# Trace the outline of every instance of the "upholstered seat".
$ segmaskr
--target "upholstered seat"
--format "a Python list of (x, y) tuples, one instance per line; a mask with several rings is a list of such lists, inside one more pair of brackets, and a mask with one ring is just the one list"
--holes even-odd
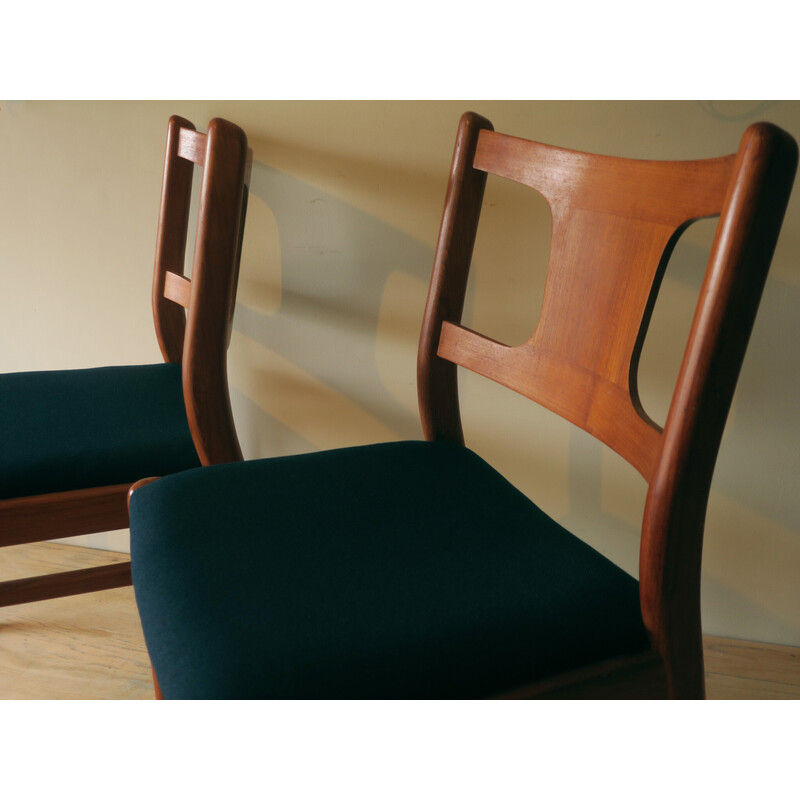
[(405, 441), (193, 470), (159, 480), (134, 492), (131, 511), (136, 527), (132, 556), (133, 578), (149, 651), (165, 698), (453, 698), (493, 696), (532, 680), (620, 655), (646, 651), (650, 644), (640, 614), (638, 582), (554, 522), (477, 455), (462, 446)]
[(180, 364), (163, 363), (151, 365), (1, 374), (0, 382), (0, 499), (11, 498), (132, 482), (143, 475), (169, 473), (200, 466), (189, 428), (184, 404)]

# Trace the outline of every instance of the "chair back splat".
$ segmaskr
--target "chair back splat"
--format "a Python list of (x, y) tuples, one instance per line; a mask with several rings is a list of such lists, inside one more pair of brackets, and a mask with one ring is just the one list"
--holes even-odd
[[(699, 597), (702, 534), (712, 473), (730, 403), (793, 182), (798, 148), (789, 134), (764, 122), (747, 128), (737, 154), (707, 160), (662, 162), (589, 155), (495, 133), (489, 121), (471, 112), (463, 116), (459, 130), (422, 331), (418, 362), (419, 405), (427, 440), (463, 442), (458, 403), (456, 365), (468, 368), (532, 399), (595, 436), (632, 464), (649, 483), (642, 533), (640, 572), (642, 614), (656, 650), (665, 660), (673, 696), (698, 696), (703, 684)], [(533, 187), (547, 199), (552, 215), (552, 241), (543, 303), (538, 324), (528, 342), (512, 348), (460, 326), (465, 290), (487, 172)], [(675, 243), (691, 221), (721, 215), (669, 414), (663, 431), (643, 410), (637, 390), (637, 365), (660, 282)]]

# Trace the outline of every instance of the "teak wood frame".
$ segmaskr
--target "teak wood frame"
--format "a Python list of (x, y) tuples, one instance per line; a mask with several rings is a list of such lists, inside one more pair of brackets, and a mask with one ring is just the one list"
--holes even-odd
[[(174, 115), (169, 121), (157, 239), (152, 299), (155, 329), (164, 361), (182, 364), (183, 393), (189, 426), (200, 461), (205, 465), (243, 459), (232, 418), (227, 379), (227, 357), (235, 300), (252, 158), (244, 131), (224, 119), (212, 119), (206, 133), (197, 132), (193, 123)], [(131, 483), (0, 501), (0, 547), (125, 528), (128, 524), (127, 496)], [(130, 563), (125, 563), (0, 582), (0, 607), (131, 585)], [(183, 276), (195, 163), (203, 168), (191, 280)]]
[[(728, 411), (798, 164), (795, 139), (768, 122), (748, 127), (735, 154), (717, 159), (667, 162), (635, 160), (580, 153), (495, 133), (489, 120), (468, 112), (460, 123), (423, 324), (418, 357), (418, 394), (425, 438), (464, 444), (458, 400), (457, 364), (526, 395), (592, 434), (629, 461), (649, 483), (639, 547), (641, 612), (652, 643), (652, 653), (608, 663), (519, 690), (509, 697), (705, 697), (700, 611), (700, 583), (703, 528), (713, 470)], [(489, 172), (537, 189), (549, 203), (552, 216), (552, 241), (541, 316), (532, 336), (525, 344), (511, 348), (460, 326), (461, 316), (486, 179)], [(721, 215), (664, 430), (647, 417), (639, 401), (636, 379), (638, 360), (664, 269), (678, 237), (693, 220)]]

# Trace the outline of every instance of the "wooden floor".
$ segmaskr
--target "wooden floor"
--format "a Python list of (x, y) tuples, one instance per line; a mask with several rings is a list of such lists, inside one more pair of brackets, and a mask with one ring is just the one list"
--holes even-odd
[[(149, 664), (131, 587), (0, 609), (0, 699), (153, 699), (153, 694)], [(706, 637), (707, 692), (709, 699), (800, 699), (800, 649)], [(127, 560), (125, 555), (60, 544), (43, 543), (0, 549), (0, 578), (11, 579), (47, 572)]]
[[(0, 699), (153, 699), (150, 666), (136, 608), (132, 586), (40, 602), (0, 608)], [(61, 544), (39, 543), (0, 549), (0, 578), (9, 579), (129, 560), (127, 555)]]

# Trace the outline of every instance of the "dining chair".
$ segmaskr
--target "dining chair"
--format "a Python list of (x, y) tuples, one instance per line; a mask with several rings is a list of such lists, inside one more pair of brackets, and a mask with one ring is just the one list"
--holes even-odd
[[(203, 465), (242, 460), (231, 411), (226, 366), (238, 275), (251, 157), (244, 131), (226, 120), (212, 119), (205, 134), (198, 132), (190, 121), (174, 116), (169, 119), (156, 249), (152, 299), (155, 328), (164, 363), (144, 365), (0, 374), (0, 547), (128, 528), (127, 491), (137, 479), (153, 474), (168, 474)], [(0, 582), (0, 607), (130, 585), (130, 562)], [(195, 164), (203, 169), (190, 278), (184, 276)]]
[[(796, 141), (771, 123), (757, 123), (746, 129), (736, 154), (695, 161), (647, 161), (581, 153), (501, 134), (484, 118), (469, 112), (460, 121), (419, 344), (418, 395), (424, 441), (391, 442), (196, 469), (135, 485), (130, 496), (134, 589), (160, 698), (448, 699), (455, 698), (703, 698), (704, 682), (700, 605), (701, 554), (706, 506), (718, 447), (797, 167)], [(464, 443), (459, 409), (457, 367), (474, 371), (535, 401), (591, 434), (635, 467), (648, 486), (642, 521), (638, 580), (561, 526)], [(518, 182), (543, 194), (552, 213), (552, 241), (541, 313), (528, 342), (508, 347), (460, 324), (487, 173)], [(637, 388), (637, 365), (662, 276), (676, 241), (692, 220), (720, 215), (681, 367), (663, 429), (644, 413)]]

